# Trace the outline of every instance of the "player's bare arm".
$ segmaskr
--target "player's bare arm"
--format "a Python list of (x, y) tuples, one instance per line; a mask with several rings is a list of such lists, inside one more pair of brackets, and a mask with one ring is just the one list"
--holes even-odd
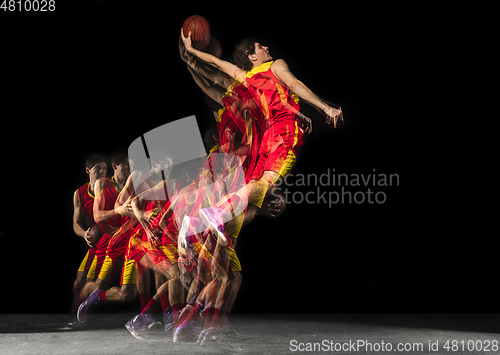
[(192, 47), (191, 36), (191, 31), (186, 38), (181, 27), (181, 38), (187, 51), (202, 60), (206, 63), (213, 66), (231, 77), (235, 79), (240, 75), (245, 72), (242, 69), (231, 63), (220, 59), (212, 55), (198, 50)]
[(181, 38), (179, 38), (179, 50), (181, 59), (191, 68), (201, 75), (205, 78), (211, 80), (215, 84), (225, 89), (233, 83), (234, 79), (230, 77), (226, 74), (219, 70), (210, 69), (200, 61), (199, 62), (197, 57), (187, 52), (187, 51)]
[(343, 121), (342, 113), (341, 109), (337, 109), (330, 106), (323, 101), (302, 82), (295, 77), (284, 60), (278, 59), (271, 65), (271, 69), (274, 75), (284, 83), (297, 95), (302, 99), (325, 113), (327, 117), (326, 122), (329, 124), (333, 122), (335, 128), (339, 119)]
[(188, 69), (192, 75), (192, 76), (196, 83), (205, 94), (215, 101), (221, 105), (223, 105), (222, 98), (223, 94), (224, 94), (223, 90), (218, 88), (218, 86), (211, 86), (206, 79), (203, 78), (196, 70), (189, 66), (188, 65)]
[(100, 179), (96, 181), (94, 188), (95, 194), (95, 200), (93, 208), (94, 218), (96, 223), (105, 223), (118, 216), (123, 215), (133, 214), (132, 208), (129, 203), (124, 203), (121, 207), (110, 210), (105, 210), (105, 199), (103, 195), (103, 191), (105, 187), (104, 179)]
[(86, 231), (82, 226), (83, 214), (81, 208), (80, 201), (78, 193), (78, 190), (76, 190), (73, 197), (74, 208), (73, 221), (73, 229), (75, 234), (83, 238), (89, 246), (92, 246), (92, 242), (89, 233), (90, 227)]

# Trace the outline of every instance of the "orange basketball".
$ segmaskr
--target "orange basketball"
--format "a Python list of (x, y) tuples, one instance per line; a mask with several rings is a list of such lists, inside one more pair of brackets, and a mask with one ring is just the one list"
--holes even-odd
[(183, 28), (183, 33), (187, 38), (190, 31), (191, 33), (192, 46), (196, 49), (200, 50), (206, 47), (210, 42), (210, 26), (208, 21), (204, 17), (195, 15), (189, 17), (184, 21)]
[(97, 224), (90, 229), (89, 234), (91, 238), (93, 246), (96, 247), (100, 239), (104, 233), (100, 227), (100, 226), (101, 225)]

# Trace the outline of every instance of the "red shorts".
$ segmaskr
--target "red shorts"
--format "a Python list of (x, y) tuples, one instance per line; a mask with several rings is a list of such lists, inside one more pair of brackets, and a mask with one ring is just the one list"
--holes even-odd
[(144, 232), (142, 238), (142, 246), (146, 254), (152, 262), (154, 266), (161, 262), (167, 265), (167, 268), (176, 263), (177, 263), (178, 257), (177, 244), (171, 238), (176, 238), (177, 234), (177, 228), (174, 220), (171, 217), (163, 233), (158, 232), (155, 234), (157, 238), (156, 240), (149, 240), (147, 233)]
[(136, 225), (137, 221), (135, 219), (133, 222), (134, 224), (125, 223), (113, 236), (109, 242), (106, 254), (113, 261), (124, 258), (130, 239), (136, 230)]
[(259, 151), (258, 160), (252, 174), (252, 180), (259, 180), (265, 171), (273, 171), (282, 176), (288, 174), (294, 165), (305, 138), (304, 130), (302, 129), (297, 121), (289, 120), (274, 123), (263, 135)]
[(94, 250), (94, 256), (90, 267), (87, 274), (87, 278), (94, 279), (99, 275), (101, 269), (106, 255), (107, 249), (109, 242), (112, 237), (113, 236), (107, 233), (104, 233), (100, 239), (95, 249), (89, 247), (89, 254), (90, 250)]
[(142, 245), (142, 239), (144, 232), (143, 226), (139, 224), (133, 232), (130, 238), (125, 256), (125, 259), (132, 260), (139, 262), (142, 257), (147, 253)]

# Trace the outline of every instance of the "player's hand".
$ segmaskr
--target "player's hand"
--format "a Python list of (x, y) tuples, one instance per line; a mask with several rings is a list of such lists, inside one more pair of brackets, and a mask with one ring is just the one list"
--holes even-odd
[(91, 228), (88, 228), (85, 233), (83, 237), (89, 247), (94, 247), (94, 244), (93, 246), (92, 241), (89, 233)]
[(263, 204), (260, 210), (259, 209), (259, 214), (263, 215), (267, 215), (273, 217), (273, 218), (280, 214), (282, 212), (280, 200), (281, 199), (278, 198), (271, 200), (268, 202)]
[(150, 243), (150, 244), (155, 245), (161, 245), (161, 241), (155, 233), (154, 234), (150, 228), (146, 228), (146, 234)]
[(186, 63), (188, 62), (187, 55), (187, 51), (181, 38), (179, 38), (179, 51), (181, 59)]
[(185, 47), (188, 52), (193, 48), (192, 46), (191, 35), (191, 31), (189, 31), (188, 35), (186, 38), (183, 32), (183, 30), (181, 27), (181, 39), (184, 44)]
[(120, 215), (134, 218), (136, 217), (134, 213), (133, 207), (131, 204), (132, 201), (134, 197), (130, 196), (121, 206), (117, 208), (117, 211)]
[(326, 116), (326, 123), (329, 124), (333, 122), (335, 129), (337, 126), (337, 124), (340, 119), (343, 123), (344, 122), (343, 118), (343, 114), (341, 108), (337, 108), (339, 109), (328, 106), (327, 106), (324, 112)]
[(305, 133), (311, 133), (312, 131), (312, 121), (311, 119), (300, 112), (299, 111), (296, 115), (300, 117), (302, 121), (301, 123), (301, 127), (304, 129)]

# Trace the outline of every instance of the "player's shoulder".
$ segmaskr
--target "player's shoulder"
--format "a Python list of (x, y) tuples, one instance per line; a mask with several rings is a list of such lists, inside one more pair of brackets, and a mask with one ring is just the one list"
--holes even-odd
[(106, 178), (101, 178), (97, 180), (96, 180), (95, 184), (95, 188), (96, 190), (105, 188), (105, 187), (109, 185), (114, 184), (114, 182), (109, 178), (108, 178), (104, 177)]
[(271, 65), (271, 69), (273, 70), (278, 69), (284, 69), (288, 70), (288, 65), (284, 59), (278, 59), (274, 61), (273, 61)]
[(84, 193), (88, 191), (89, 183), (90, 182), (87, 182), (79, 187), (79, 188), (75, 190), (73, 195), (75, 198), (80, 196), (79, 195), (80, 193)]

